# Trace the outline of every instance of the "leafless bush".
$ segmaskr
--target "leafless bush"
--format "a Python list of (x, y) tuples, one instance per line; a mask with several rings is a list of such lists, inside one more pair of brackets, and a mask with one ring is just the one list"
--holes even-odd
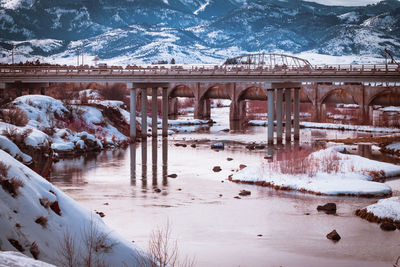
[(43, 216), (39, 216), (35, 221), (35, 223), (39, 224), (44, 228), (48, 227), (47, 226), (48, 218)]
[(76, 237), (73, 235), (67, 230), (68, 231), (65, 231), (63, 235), (63, 239), (59, 242), (57, 251), (58, 257), (58, 262), (60, 266), (67, 267), (72, 267), (79, 266), (80, 264), (79, 259), (80, 261), (81, 256), (76, 244)]
[(3, 117), (3, 121), (7, 123), (13, 124), (17, 126), (26, 126), (29, 121), (29, 119), (26, 113), (26, 112), (19, 108), (15, 108), (11, 109), (5, 110), (2, 112)]
[(400, 256), (399, 256), (393, 266), (394, 267), (400, 267)]
[(185, 260), (179, 260), (179, 249), (177, 241), (172, 241), (171, 231), (171, 227), (169, 222), (167, 220), (167, 224), (162, 228), (156, 228), (152, 233), (150, 237), (148, 249), (148, 254), (141, 251), (136, 251), (137, 256), (135, 256), (136, 265), (143, 267), (155, 267), (180, 266), (184, 267), (195, 266), (195, 262), (194, 258), (185, 257)]
[(0, 161), (0, 177), (5, 178), (9, 177), (8, 176), (8, 171), (10, 168), (11, 167), (5, 164), (5, 163)]
[(40, 253), (39, 247), (38, 246), (36, 242), (34, 242), (31, 244), (30, 251), (31, 253), (34, 258), (35, 259), (37, 260)]
[(21, 132), (19, 132), (17, 128), (13, 127), (8, 127), (3, 130), (2, 134), (6, 137), (12, 141), (16, 144), (20, 144), (24, 143), (25, 139), (31, 134), (33, 130), (30, 128), (28, 128), (24, 130)]
[(21, 180), (14, 178), (8, 179), (8, 172), (9, 166), (7, 166), (4, 164), (0, 162), (1, 163), (0, 168), (0, 182), (3, 189), (4, 190), (9, 193), (13, 198), (17, 197), (19, 191), (18, 190), (19, 188), (24, 186), (23, 182)]
[(270, 171), (276, 172), (278, 171), (283, 174), (296, 175), (302, 174), (306, 174), (311, 177), (315, 176), (317, 172), (332, 173), (338, 173), (342, 164), (339, 156), (337, 151), (333, 151), (328, 154), (321, 157), (316, 157), (311, 154), (312, 150), (305, 150), (299, 149), (285, 155), (285, 159), (281, 161), (277, 161), (269, 164)]
[(107, 233), (100, 232), (96, 224), (94, 223), (92, 218), (91, 218), (89, 226), (85, 227), (82, 234), (84, 237), (85, 252), (82, 258), (83, 262), (83, 266), (90, 267), (94, 266), (99, 267), (106, 266), (106, 265), (102, 257), (104, 253), (109, 253), (116, 244), (109, 241), (109, 234)]

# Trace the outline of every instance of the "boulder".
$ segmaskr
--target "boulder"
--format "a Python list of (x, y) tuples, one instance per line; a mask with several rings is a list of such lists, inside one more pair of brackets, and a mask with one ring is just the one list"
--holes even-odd
[(232, 161), (234, 159), (229, 157), (228, 156), (227, 161)]
[(213, 169), (214, 172), (220, 172), (222, 170), (220, 166), (215, 166)]
[(247, 167), (248, 166), (244, 164), (240, 164), (239, 167), (240, 171), (241, 170)]
[(247, 196), (251, 195), (251, 192), (246, 190), (241, 190), (239, 194), (241, 196)]
[(334, 231), (333, 229), (333, 231), (327, 234), (326, 237), (329, 239), (337, 242), (338, 241), (342, 238), (340, 236), (335, 229)]
[(322, 206), (320, 204), (317, 208), (318, 211), (323, 211), (327, 214), (335, 214), (337, 209), (336, 204), (334, 203), (328, 203)]
[(388, 222), (383, 222), (380, 226), (381, 229), (385, 231), (395, 231), (397, 229), (395, 225), (395, 224)]

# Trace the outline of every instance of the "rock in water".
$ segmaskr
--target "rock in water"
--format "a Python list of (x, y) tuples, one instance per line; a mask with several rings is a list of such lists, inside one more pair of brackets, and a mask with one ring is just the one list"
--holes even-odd
[(334, 230), (325, 236), (327, 237), (327, 238), (334, 241), (339, 241), (341, 238), (339, 234), (338, 234), (336, 230)]
[(318, 211), (323, 211), (328, 214), (335, 214), (337, 209), (335, 203), (328, 203), (322, 206), (320, 204), (317, 208)]
[(381, 229), (385, 231), (394, 231), (396, 230), (396, 226), (392, 223), (388, 222), (383, 222), (380, 226)]
[(251, 192), (246, 190), (241, 190), (239, 194), (241, 196), (246, 196), (251, 195)]
[(213, 169), (214, 172), (220, 172), (222, 170), (220, 166), (215, 166)]

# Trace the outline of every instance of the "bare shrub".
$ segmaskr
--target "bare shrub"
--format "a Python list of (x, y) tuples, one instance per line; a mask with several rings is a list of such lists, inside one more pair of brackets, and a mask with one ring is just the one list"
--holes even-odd
[(40, 199), (39, 200), (40, 204), (46, 209), (47, 209), (49, 208), (51, 203), (48, 199), (49, 198), (42, 198)]
[(66, 123), (66, 128), (67, 128), (74, 132), (79, 132), (86, 131), (91, 134), (95, 134), (96, 133), (96, 129), (90, 125), (84, 120), (80, 119), (72, 119), (72, 120)]
[(47, 226), (48, 218), (43, 216), (39, 216), (35, 221), (35, 223), (39, 224), (44, 228), (48, 227)]
[(73, 235), (67, 230), (68, 231), (65, 231), (63, 235), (63, 239), (59, 242), (57, 250), (58, 258), (58, 262), (60, 266), (71, 267), (79, 266), (80, 264), (79, 260), (81, 257), (80, 252), (77, 247), (76, 244), (76, 237)]
[(394, 267), (400, 267), (400, 256), (399, 256), (393, 266)]
[(15, 247), (18, 251), (22, 252), (26, 251), (25, 250), (19, 242), (18, 240), (12, 239), (11, 238), (9, 239), (8, 240), (13, 247)]
[(116, 244), (116, 243), (109, 242), (109, 234), (107, 233), (100, 232), (96, 224), (94, 223), (92, 218), (91, 218), (89, 226), (85, 227), (82, 234), (84, 237), (85, 252), (82, 258), (83, 262), (83, 266), (88, 267), (96, 266), (97, 267), (106, 266), (104, 261), (102, 255), (111, 251)]
[(100, 94), (106, 99), (111, 100), (117, 100), (124, 101), (124, 100), (127, 95), (127, 90), (125, 85), (120, 83), (118, 83), (111, 86), (107, 85), (100, 90)]
[(13, 127), (8, 127), (3, 130), (2, 134), (6, 137), (12, 141), (16, 144), (22, 144), (29, 135), (31, 134), (33, 130), (30, 128), (28, 128), (24, 130), (21, 132), (19, 132), (17, 128)]
[(163, 228), (156, 228), (152, 233), (150, 237), (148, 249), (148, 254), (137, 250), (137, 256), (135, 257), (136, 265), (143, 267), (155, 267), (180, 266), (184, 267), (195, 266), (195, 262), (194, 258), (185, 257), (183, 260), (179, 260), (179, 249), (177, 241), (172, 241), (172, 235), (171, 226), (168, 220), (166, 224)]
[(11, 167), (5, 164), (5, 163), (0, 161), (0, 176), (3, 178), (7, 178), (8, 176), (8, 171), (10, 168)]
[(35, 259), (37, 260), (39, 256), (40, 252), (39, 248), (36, 242), (34, 242), (31, 244), (30, 251), (31, 253), (34, 258)]
[(14, 108), (12, 109), (5, 110), (2, 112), (3, 116), (3, 121), (17, 126), (26, 126), (29, 121), (29, 119), (25, 111), (19, 108)]

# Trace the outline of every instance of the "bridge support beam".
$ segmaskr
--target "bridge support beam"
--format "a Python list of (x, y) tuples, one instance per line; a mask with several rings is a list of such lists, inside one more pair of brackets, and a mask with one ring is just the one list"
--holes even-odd
[(131, 83), (127, 83), (127, 89), (131, 90), (130, 91), (130, 137), (133, 142), (137, 141), (136, 140), (136, 91), (133, 87), (133, 84)]
[(291, 141), (291, 90), (290, 88), (286, 88), (285, 91), (285, 132), (285, 140), (287, 141)]
[(168, 115), (176, 116), (178, 113), (178, 100), (175, 96), (174, 98), (170, 98), (168, 101), (169, 106), (168, 109)]
[(200, 99), (195, 102), (194, 118), (197, 119), (210, 119), (211, 113), (211, 103), (210, 99)]
[(142, 117), (142, 138), (145, 139), (147, 138), (147, 88), (142, 88), (141, 91), (141, 99)]
[(294, 88), (294, 112), (293, 110), (294, 118), (293, 122), (294, 134), (294, 140), (299, 140), (299, 122), (300, 104), (300, 98), (299, 96), (300, 88)]
[(278, 144), (282, 143), (283, 127), (283, 123), (282, 118), (283, 120), (283, 115), (282, 111), (283, 111), (282, 107), (283, 103), (283, 89), (277, 89), (276, 111), (276, 118), (277, 124), (276, 128), (277, 136), (277, 142)]
[(158, 105), (157, 100), (157, 94), (158, 88), (152, 88), (152, 136), (153, 138), (157, 138), (158, 134), (157, 136), (157, 109)]
[(168, 135), (168, 100), (167, 89), (169, 88), (162, 88), (162, 135), (163, 137), (167, 137)]
[(274, 89), (268, 89), (267, 93), (268, 101), (268, 144), (273, 144), (274, 142)]

